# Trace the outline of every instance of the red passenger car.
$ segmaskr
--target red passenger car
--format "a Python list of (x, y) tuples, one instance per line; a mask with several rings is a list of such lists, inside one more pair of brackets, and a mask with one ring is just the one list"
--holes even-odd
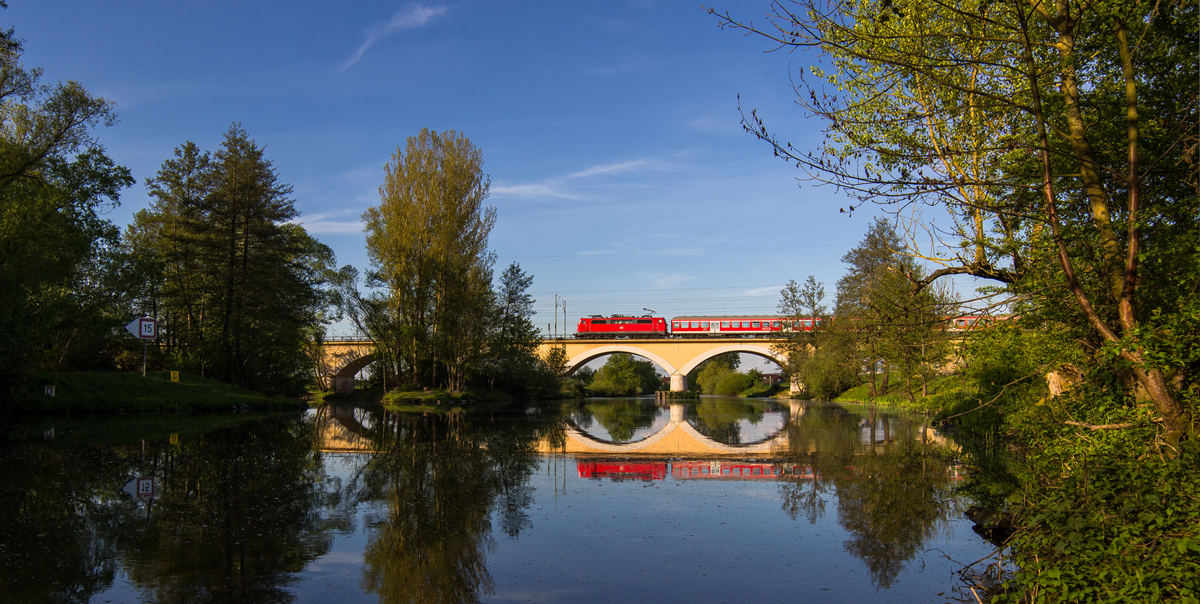
[(674, 317), (671, 322), (671, 331), (673, 335), (680, 336), (705, 337), (750, 336), (761, 335), (765, 337), (782, 330), (782, 324), (783, 318), (778, 316), (682, 316)]
[(581, 318), (577, 326), (576, 337), (581, 338), (641, 337), (665, 337), (667, 333), (667, 326), (665, 318), (654, 317), (610, 316), (612, 317), (593, 316)]

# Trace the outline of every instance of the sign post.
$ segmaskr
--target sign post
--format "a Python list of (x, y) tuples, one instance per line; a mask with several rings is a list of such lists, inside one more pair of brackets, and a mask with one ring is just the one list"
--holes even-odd
[(147, 341), (157, 338), (157, 319), (148, 317), (141, 317), (135, 319), (126, 326), (127, 331), (143, 341), (143, 378), (146, 374), (146, 353)]

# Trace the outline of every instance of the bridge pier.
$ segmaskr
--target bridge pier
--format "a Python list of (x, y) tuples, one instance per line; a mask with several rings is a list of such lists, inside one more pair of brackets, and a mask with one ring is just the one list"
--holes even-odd
[(687, 390), (687, 378), (686, 374), (676, 372), (671, 375), (670, 390), (672, 392), (683, 392)]

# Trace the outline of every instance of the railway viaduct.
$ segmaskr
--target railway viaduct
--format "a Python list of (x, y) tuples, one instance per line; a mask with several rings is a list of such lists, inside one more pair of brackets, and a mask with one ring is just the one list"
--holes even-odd
[[(731, 352), (752, 354), (771, 360), (782, 366), (786, 365), (786, 359), (772, 348), (772, 340), (759, 338), (694, 338), (594, 339), (559, 338), (542, 340), (537, 353), (544, 358), (554, 348), (561, 348), (567, 357), (566, 372), (571, 374), (592, 360), (615, 353), (630, 353), (650, 360), (670, 376), (672, 392), (687, 391), (687, 374), (702, 362), (718, 355)], [(330, 338), (322, 346), (321, 372), (328, 386), (336, 390), (353, 389), (353, 376), (374, 361), (374, 342), (363, 338)], [(794, 381), (791, 387), (793, 392), (798, 388)]]

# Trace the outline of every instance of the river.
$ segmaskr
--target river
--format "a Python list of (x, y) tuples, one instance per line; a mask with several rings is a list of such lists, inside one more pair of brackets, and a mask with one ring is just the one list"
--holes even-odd
[(708, 397), (673, 406), (648, 399), (596, 399), (455, 415), (393, 413), (370, 407), (329, 407), (276, 415), (149, 415), (76, 419), (41, 419), (19, 425), (4, 444), (0, 504), (0, 593), (16, 602), (765, 602), (963, 602), (955, 571), (993, 550), (964, 519), (958, 446), (919, 417), (865, 405), (773, 402)]

